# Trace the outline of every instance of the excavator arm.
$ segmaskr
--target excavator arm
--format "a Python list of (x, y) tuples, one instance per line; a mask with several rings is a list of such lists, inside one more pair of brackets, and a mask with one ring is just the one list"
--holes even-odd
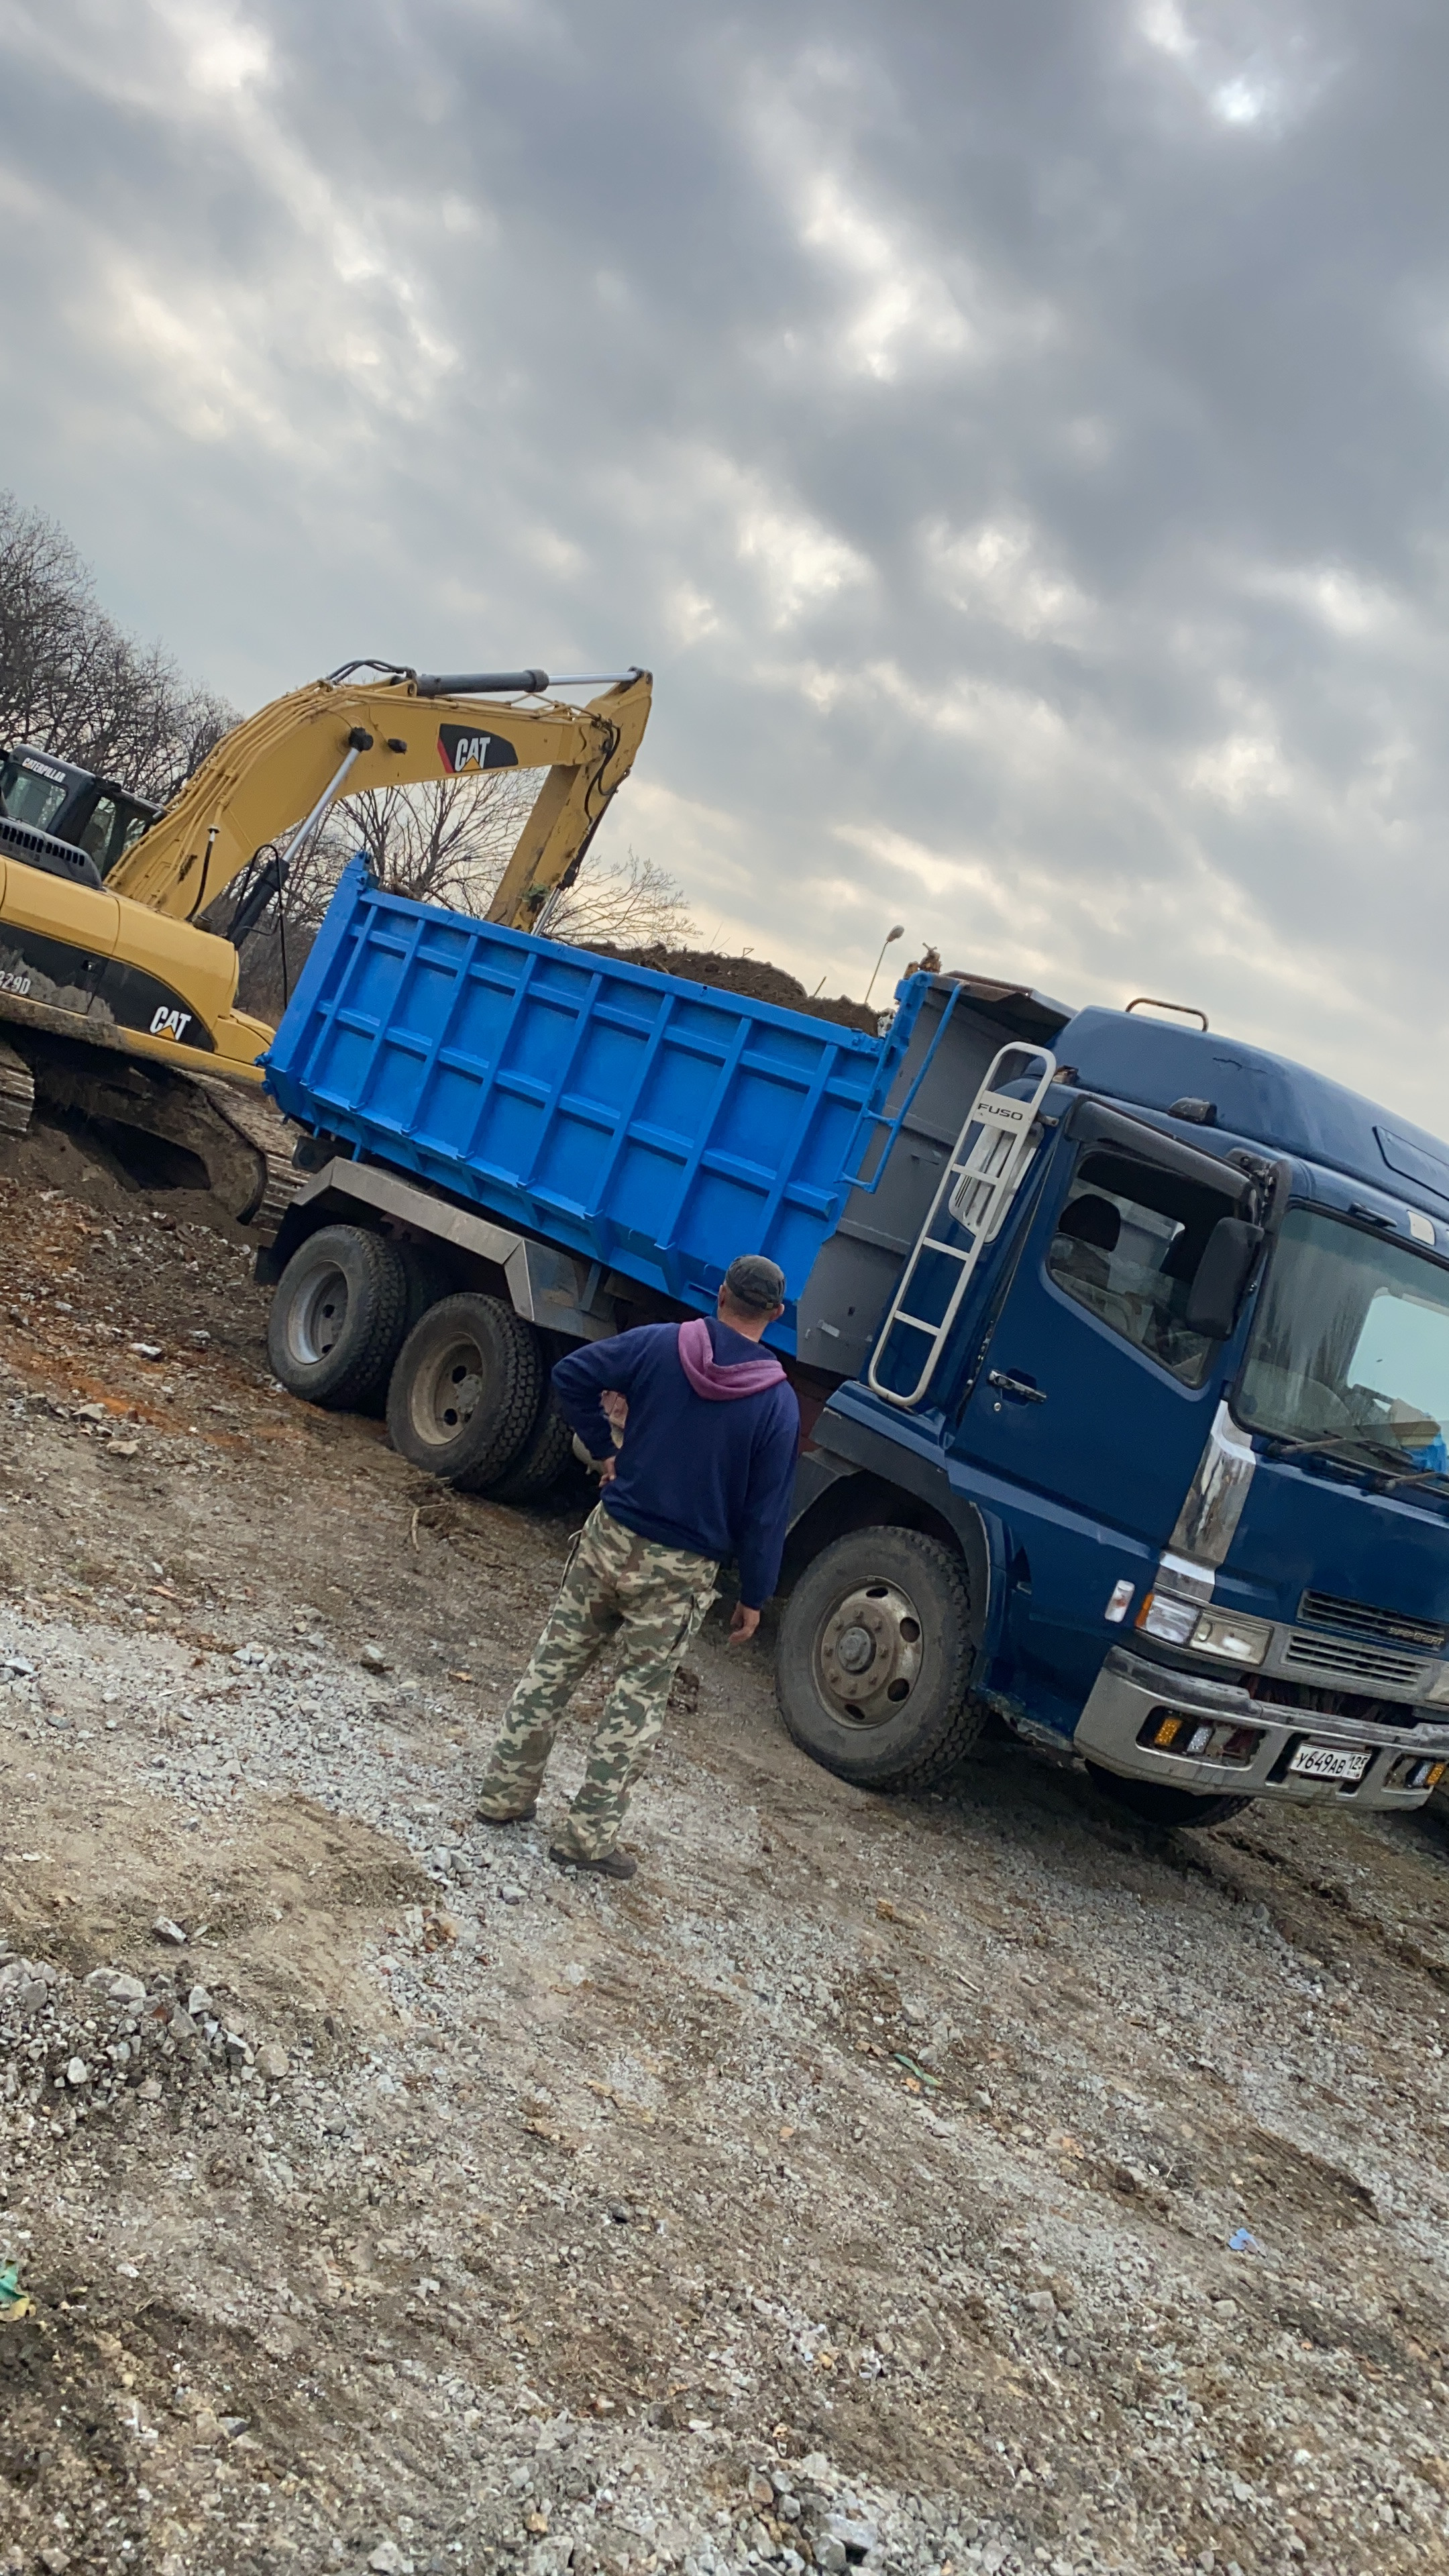
[(636, 669), (580, 709), (544, 697), (550, 688), (598, 685), (592, 682), (556, 681), (539, 671), (432, 676), (379, 664), (352, 664), (267, 705), (228, 734), (144, 836), (111, 871), (106, 890), (178, 921), (195, 922), (258, 853), (318, 823), (336, 796), (507, 768), (546, 768), (547, 774), (501, 882), (488, 917), (519, 929), (533, 929), (552, 893), (572, 881), (609, 803), (628, 774), (649, 716), (651, 675)]

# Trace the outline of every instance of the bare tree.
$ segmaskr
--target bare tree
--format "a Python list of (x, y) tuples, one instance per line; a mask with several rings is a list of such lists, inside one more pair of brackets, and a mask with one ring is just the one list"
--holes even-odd
[(336, 861), (359, 852), (365, 856), (375, 880), (388, 891), (476, 915), (486, 911), (538, 794), (541, 772), (521, 769), (475, 773), (410, 787), (371, 791), (341, 802), (325, 836)]
[(696, 925), (689, 914), (681, 886), (667, 871), (629, 848), (624, 859), (609, 866), (594, 867), (587, 860), (576, 882), (563, 893), (548, 920), (548, 935), (576, 945), (621, 948), (681, 947), (696, 935)]
[(160, 646), (142, 647), (99, 608), (90, 571), (60, 526), (37, 511), (23, 508), (11, 494), (0, 493), (0, 742), (26, 742), (106, 775), (134, 792), (163, 801), (236, 721), (235, 711), (213, 693), (190, 686)]

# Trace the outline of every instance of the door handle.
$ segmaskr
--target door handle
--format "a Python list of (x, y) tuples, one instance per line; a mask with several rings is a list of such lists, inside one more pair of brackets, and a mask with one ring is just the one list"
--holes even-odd
[(1028, 1381), (1012, 1373), (993, 1370), (988, 1373), (988, 1385), (1019, 1400), (1040, 1404), (1047, 1400), (1046, 1394)]

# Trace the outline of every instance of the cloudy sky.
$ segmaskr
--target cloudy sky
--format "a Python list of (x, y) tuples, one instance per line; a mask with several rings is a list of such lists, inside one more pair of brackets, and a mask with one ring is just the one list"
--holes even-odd
[(59, 517), (96, 567), (105, 604), (244, 707), (361, 652), (437, 666), (653, 667), (656, 715), (610, 830), (682, 878), (701, 934), (859, 991), (890, 922), (976, 971), (1023, 977), (1070, 1001), (1164, 994), (1354, 1082), (1448, 1134), (1449, 770), (1449, 13), (1435, 0), (721, 0), (345, 0), (0, 0), (0, 198), (8, 308), (0, 349), (0, 482)]

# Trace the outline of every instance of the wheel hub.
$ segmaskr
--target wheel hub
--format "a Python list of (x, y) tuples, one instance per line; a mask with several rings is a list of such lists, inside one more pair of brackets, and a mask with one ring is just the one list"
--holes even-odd
[(442, 1351), (415, 1389), (413, 1408), (414, 1421), (421, 1439), (445, 1447), (458, 1437), (470, 1421), (482, 1394), (484, 1373), (481, 1355), (476, 1344), (470, 1340), (459, 1342)]
[(891, 1722), (911, 1695), (922, 1665), (922, 1625), (914, 1603), (901, 1587), (887, 1582), (853, 1586), (826, 1614), (817, 1633), (815, 1666), (822, 1693), (836, 1716), (853, 1725), (879, 1726)]
[(295, 1357), (304, 1366), (314, 1366), (330, 1356), (345, 1328), (349, 1302), (347, 1280), (340, 1267), (331, 1266), (320, 1270), (293, 1311), (289, 1335)]

